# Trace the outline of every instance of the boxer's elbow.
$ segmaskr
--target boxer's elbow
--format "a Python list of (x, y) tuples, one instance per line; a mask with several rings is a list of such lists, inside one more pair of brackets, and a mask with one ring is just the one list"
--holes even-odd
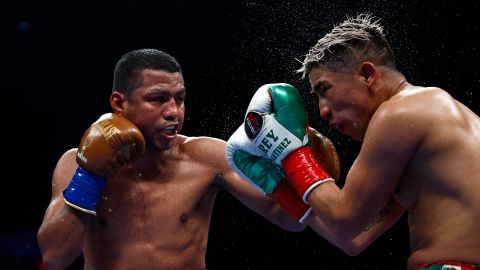
[(307, 226), (307, 224), (299, 222), (299, 221), (292, 217), (288, 216), (281, 216), (277, 222), (276, 221), (276, 225), (283, 229), (287, 231), (294, 232), (299, 232), (304, 231)]
[(362, 226), (361, 222), (357, 216), (355, 216), (348, 212), (340, 211), (335, 212), (337, 213), (332, 213), (328, 216), (324, 218), (324, 219), (328, 225), (329, 229), (335, 236), (344, 241), (347, 241), (354, 238), (362, 232), (365, 228), (365, 226)]
[(42, 261), (45, 268), (51, 270), (62, 269), (66, 269), (69, 265), (69, 263), (66, 263), (62, 257), (56, 252), (52, 250), (44, 250), (46, 251), (42, 251)]
[(66, 253), (62, 248), (56, 246), (39, 233), (37, 236), (37, 240), (40, 250), (42, 258), (42, 262), (46, 269), (52, 270), (59, 269), (65, 269), (71, 264), (72, 264), (76, 257), (71, 254)]
[(358, 255), (362, 252), (368, 247), (369, 243), (364, 241), (363, 240), (362, 238), (358, 239), (357, 237), (352, 239), (353, 238), (334, 237), (333, 238), (329, 238), (330, 242), (343, 251), (346, 255), (351, 256), (356, 256)]
[(362, 229), (358, 230), (352, 226), (352, 223), (345, 222), (343, 223), (337, 223), (329, 228), (335, 236), (336, 242), (336, 246), (340, 248), (346, 255), (351, 256), (357, 256), (368, 247), (371, 241), (367, 238), (361, 235)]
[(304, 231), (307, 226), (306, 224), (302, 223), (301, 223), (297, 221), (297, 222), (293, 224), (289, 224), (285, 226), (282, 227), (284, 230), (292, 232), (299, 232)]
[(52, 260), (48, 257), (44, 256), (42, 256), (43, 264), (45, 268), (51, 270), (62, 269), (66, 269), (66, 267), (63, 267), (54, 260)]
[(340, 248), (346, 255), (351, 256), (356, 256), (360, 254), (364, 249), (365, 251), (366, 246), (364, 246), (356, 245), (355, 243), (351, 242), (350, 242), (340, 246)]

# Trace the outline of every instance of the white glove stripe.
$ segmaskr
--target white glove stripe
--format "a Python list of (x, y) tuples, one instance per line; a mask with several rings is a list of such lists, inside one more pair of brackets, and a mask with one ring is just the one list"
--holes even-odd
[(253, 144), (249, 140), (244, 130), (244, 124), (242, 124), (232, 135), (229, 139), (227, 143), (226, 150), (226, 158), (228, 163), (234, 170), (238, 174), (243, 178), (249, 182), (254, 188), (258, 190), (263, 194), (266, 193), (255, 183), (238, 168), (234, 161), (234, 153), (239, 149), (246, 151), (250, 153), (250, 149)]
[(312, 208), (310, 207), (300, 219), (299, 221), (300, 223), (304, 223), (311, 213), (312, 212)]
[(271, 113), (272, 111), (272, 100), (268, 91), (268, 85), (264, 85), (257, 90), (251, 100), (249, 105), (247, 109), (247, 114), (251, 111), (255, 111), (261, 113), (259, 114), (264, 114)]
[(309, 195), (312, 190), (318, 186), (327, 182), (332, 182), (336, 181), (332, 178), (326, 178), (326, 179), (319, 181), (313, 184), (307, 189), (303, 195), (303, 201), (308, 204), (308, 202), (307, 200)]
[(264, 123), (262, 129), (254, 140), (254, 142), (257, 147), (255, 155), (263, 156), (273, 161), (278, 165), (281, 165), (281, 160), (292, 151), (302, 146), (302, 140), (298, 139), (296, 136), (283, 126), (271, 115), (264, 115)]

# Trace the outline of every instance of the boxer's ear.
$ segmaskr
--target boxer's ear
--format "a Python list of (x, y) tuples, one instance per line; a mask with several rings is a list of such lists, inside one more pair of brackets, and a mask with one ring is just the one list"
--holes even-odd
[(124, 94), (117, 91), (113, 91), (110, 97), (110, 104), (112, 108), (113, 112), (121, 114), (124, 110), (124, 103), (126, 102), (126, 98)]
[(368, 86), (371, 86), (375, 78), (376, 72), (376, 67), (373, 63), (369, 62), (362, 62), (360, 66), (360, 73), (361, 75), (365, 80)]

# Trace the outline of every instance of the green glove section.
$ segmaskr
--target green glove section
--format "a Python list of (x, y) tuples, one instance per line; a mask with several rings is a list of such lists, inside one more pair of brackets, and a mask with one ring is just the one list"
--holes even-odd
[(246, 151), (240, 150), (236, 150), (233, 156), (233, 160), (238, 167), (240, 168), (244, 175), (248, 177), (255, 185), (259, 187), (267, 194), (271, 194), (281, 180), (284, 176), (283, 172), (280, 167), (269, 160), (261, 157), (252, 155)]
[(307, 115), (303, 100), (295, 87), (288, 84), (274, 84), (269, 87), (273, 104), (273, 109), (274, 117), (277, 121), (279, 123), (293, 134), (302, 142), (306, 133), (307, 119)]

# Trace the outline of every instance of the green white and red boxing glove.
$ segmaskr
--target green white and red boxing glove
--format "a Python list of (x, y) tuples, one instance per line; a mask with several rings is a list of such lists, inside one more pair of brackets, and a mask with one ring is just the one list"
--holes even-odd
[(296, 88), (291, 85), (283, 83), (267, 84), (260, 87), (254, 95), (248, 107), (244, 122), (230, 138), (227, 143), (226, 156), (231, 167), (239, 174), (250, 181), (267, 194), (273, 194), (286, 173), (303, 201), (307, 202), (308, 195), (316, 186), (329, 181), (334, 181), (332, 177), (325, 171), (314, 157), (311, 150), (308, 146), (309, 142), (306, 110), (303, 101)]

